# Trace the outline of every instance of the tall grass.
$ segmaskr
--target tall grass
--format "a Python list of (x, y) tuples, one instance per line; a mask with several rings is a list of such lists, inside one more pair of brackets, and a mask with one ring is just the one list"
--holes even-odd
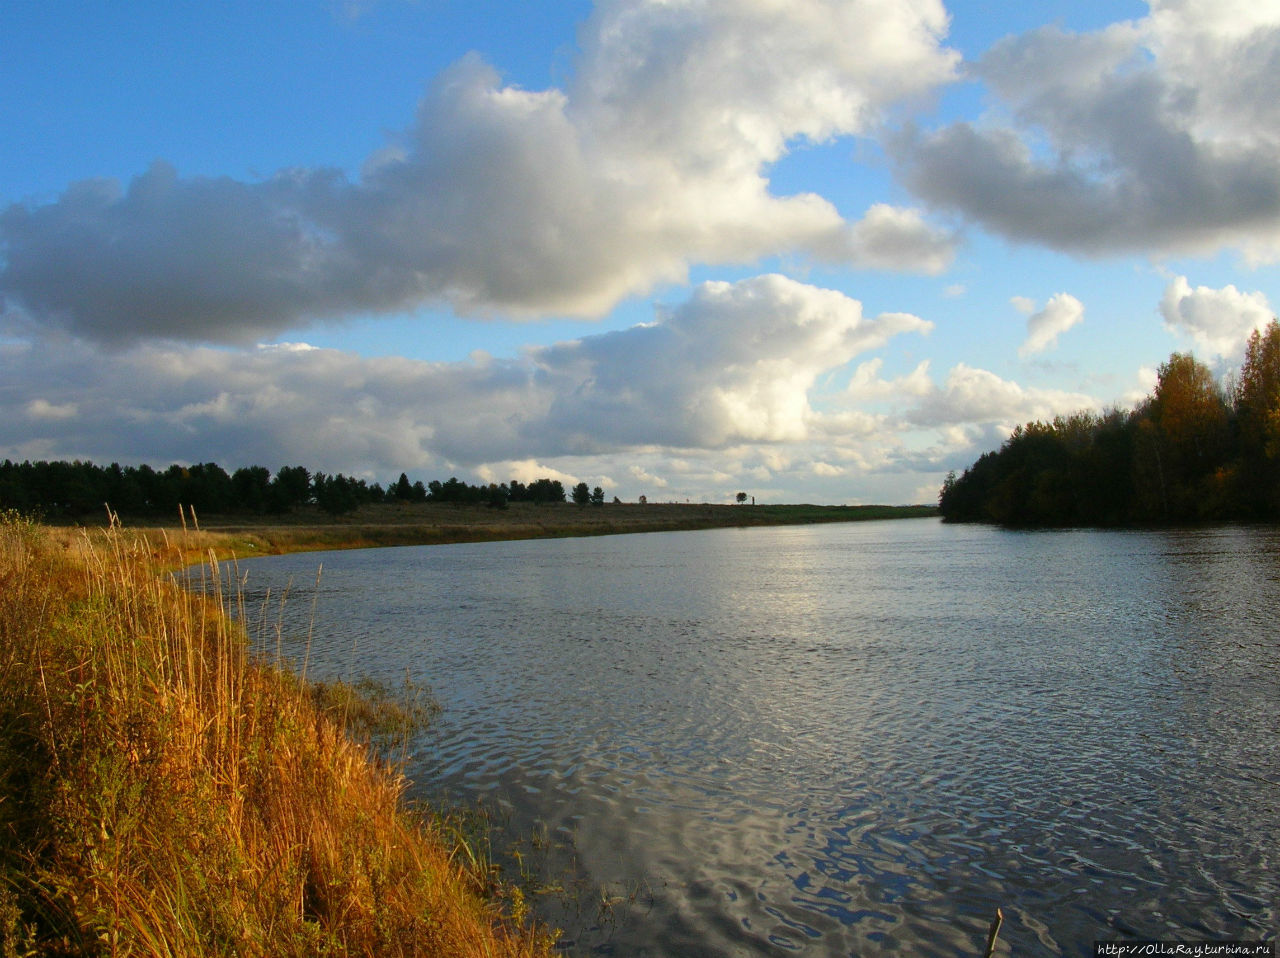
[(484, 864), (453, 837), (448, 823), (406, 809), (402, 776), (333, 721), (333, 696), (317, 696), (289, 672), (255, 659), (229, 607), (237, 598), (219, 593), (217, 565), (209, 571), (212, 598), (181, 588), (156, 565), (172, 548), (113, 528), (100, 535), (56, 533), (12, 513), (0, 516), (0, 954), (141, 955), (546, 955), (553, 940), (526, 922), (518, 895), (497, 895)]

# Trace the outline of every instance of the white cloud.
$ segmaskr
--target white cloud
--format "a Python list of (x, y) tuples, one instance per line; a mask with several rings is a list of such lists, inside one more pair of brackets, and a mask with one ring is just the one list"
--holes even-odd
[[(1056, 346), (1057, 337), (1082, 321), (1084, 314), (1084, 306), (1078, 299), (1068, 293), (1058, 293), (1050, 298), (1043, 309), (1029, 314), (1027, 322), (1027, 337), (1017, 352), (1023, 357), (1041, 352)], [(1031, 302), (1022, 297), (1014, 297), (1014, 306), (1027, 313), (1025, 306)], [(1030, 308), (1035, 309), (1032, 302)]]
[(542, 380), (557, 383), (547, 428), (561, 442), (584, 451), (612, 442), (716, 448), (737, 441), (769, 442), (803, 440), (815, 415), (807, 396), (820, 375), (903, 333), (926, 333), (933, 325), (909, 314), (887, 313), (870, 320), (863, 317), (860, 304), (838, 292), (809, 286), (775, 274), (734, 283), (707, 282), (661, 323), (530, 351)]
[(67, 420), (72, 419), (78, 414), (78, 404), (74, 402), (68, 402), (57, 404), (53, 404), (42, 398), (38, 398), (26, 403), (25, 412), (29, 418), (39, 420)]
[(1119, 401), (1121, 405), (1133, 408), (1137, 408), (1148, 398), (1153, 395), (1158, 384), (1159, 377), (1157, 368), (1153, 366), (1140, 366), (1135, 374), (1133, 386), (1121, 395)]
[(147, 337), (244, 343), (324, 317), (402, 311), (442, 302), (469, 314), (596, 316), (659, 283), (684, 280), (691, 263), (746, 263), (784, 253), (936, 273), (949, 259), (952, 240), (911, 210), (874, 205), (860, 223), (847, 223), (829, 201), (813, 193), (771, 194), (767, 169), (795, 144), (870, 131), (894, 104), (920, 95), (953, 77), (957, 55), (941, 46), (948, 22), (941, 0), (803, 0), (783, 5), (767, 0), (602, 0), (580, 34), (582, 49), (573, 82), (565, 89), (527, 90), (504, 84), (496, 70), (472, 55), (437, 76), (406, 133), (371, 153), (358, 182), (330, 169), (288, 169), (260, 182), (182, 176), (161, 162), (122, 187), (114, 181), (76, 182), (53, 203), (12, 206), (0, 215), (0, 288), (12, 317), (120, 344)]
[(500, 483), (514, 480), (528, 485), (541, 477), (561, 481), (567, 489), (581, 480), (578, 476), (567, 473), (556, 467), (533, 458), (522, 460), (484, 463), (475, 470), (482, 482), (493, 483)]
[(1202, 0), (1152, 0), (1148, 17), (1082, 34), (1051, 26), (998, 42), (972, 69), (1010, 114), (1009, 122), (957, 123), (930, 134), (908, 133), (896, 148), (907, 182), (930, 204), (961, 212), (1007, 236), (1095, 256), (1120, 251), (1208, 252), (1232, 247), (1252, 260), (1275, 260), (1280, 251), (1280, 98), (1275, 97), (1275, 65), (1280, 58), (1280, 8), (1274, 3), (1213, 3)]
[(893, 207), (886, 204), (874, 204), (864, 217), (849, 230), (849, 259), (860, 267), (893, 270), (911, 270), (932, 275), (944, 272), (953, 260), (955, 240), (951, 235), (929, 225), (918, 210)]
[(1054, 416), (1098, 407), (1097, 401), (1088, 395), (1026, 387), (999, 377), (993, 373), (960, 363), (951, 370), (943, 387), (936, 389), (908, 413), (908, 420), (922, 426), (968, 425), (973, 426), (994, 425), (1004, 432), (1021, 423), (1037, 420), (1051, 420)]
[(907, 375), (891, 380), (882, 379), (879, 374), (883, 366), (883, 359), (876, 358), (857, 365), (847, 389), (847, 396), (856, 401), (872, 401), (908, 397), (917, 397), (930, 394), (934, 387), (929, 374), (930, 360), (923, 360)]
[[(657, 448), (724, 449), (736, 444), (804, 443), (825, 437), (823, 417), (810, 406), (809, 393), (823, 374), (903, 333), (926, 333), (931, 324), (904, 313), (865, 318), (857, 300), (771, 274), (735, 283), (706, 283), (656, 323), (528, 350), (523, 359), (434, 363), (398, 358), (367, 359), (327, 349), (257, 349), (242, 351), (147, 344), (108, 354), (75, 340), (60, 350), (0, 350), (0, 373), (14, 397), (41, 391), (43, 398), (8, 409), (0, 396), (0, 457), (32, 438), (31, 414), (40, 415), (41, 435), (66, 457), (259, 463), (270, 467), (294, 462), (362, 473), (427, 468), (440, 473), (495, 464), (517, 476), (552, 475), (553, 459)], [(600, 467), (592, 475), (619, 473)]]
[(666, 479), (651, 473), (642, 467), (634, 464), (628, 467), (628, 472), (634, 482), (642, 488), (655, 488), (664, 489), (668, 487), (669, 483)]
[(935, 504), (940, 493), (941, 483), (929, 483), (917, 487), (912, 495), (911, 501), (915, 503), (928, 504)]
[(306, 352), (318, 348), (304, 342), (279, 342), (277, 343), (260, 343), (255, 347), (259, 350), (268, 351), (291, 352)]
[(1177, 276), (1168, 283), (1160, 304), (1161, 313), (1169, 329), (1191, 337), (1197, 346), (1216, 356), (1235, 359), (1243, 355), (1245, 343), (1252, 332), (1264, 328), (1275, 316), (1265, 296), (1261, 292), (1242, 293), (1232, 284), (1218, 290), (1203, 286), (1192, 288), (1185, 276)]
[(803, 0), (782, 4), (768, 0), (666, 0), (662, 2), (605, 1), (598, 3), (584, 35), (584, 61), (575, 94), (575, 107), (593, 116), (591, 129), (610, 140), (631, 145), (626, 155), (668, 156), (672, 164), (755, 174), (757, 159), (776, 159), (795, 136), (818, 142), (838, 134), (865, 130), (878, 121), (886, 105), (917, 96), (953, 76), (957, 55), (939, 47), (949, 25), (946, 11), (938, 0), (865, 0), (859, 3)]
[(812, 425), (814, 433), (837, 442), (844, 441), (878, 440), (886, 434), (888, 418), (884, 415), (855, 409), (824, 413)]

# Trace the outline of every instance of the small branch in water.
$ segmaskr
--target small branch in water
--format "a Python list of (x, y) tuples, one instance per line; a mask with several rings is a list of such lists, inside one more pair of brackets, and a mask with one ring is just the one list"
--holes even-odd
[(1274, 787), (1280, 787), (1280, 782), (1247, 773), (1242, 773), (1245, 777), (1264, 784), (1270, 785)]
[(1003, 922), (1003, 914), (999, 906), (996, 910), (996, 914), (989, 927), (988, 936), (983, 958), (992, 958), (995, 948), (998, 935)]

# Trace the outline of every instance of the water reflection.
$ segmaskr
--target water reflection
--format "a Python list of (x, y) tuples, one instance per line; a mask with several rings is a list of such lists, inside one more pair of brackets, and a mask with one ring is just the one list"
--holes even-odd
[[(905, 522), (402, 549), (326, 556), (312, 668), (398, 679), (406, 669), (437, 688), (447, 713), (411, 771), (426, 794), (484, 799), (499, 812), (500, 848), (521, 836), (524, 868), (587, 897), (543, 895), (545, 914), (568, 928), (568, 950), (584, 954), (977, 954), (996, 906), (1007, 914), (1002, 942), (1019, 954), (1089, 954), (1095, 937), (1255, 937), (1274, 934), (1280, 896), (1271, 837), (1277, 832), (1277, 648), (1270, 624), (1280, 587), (1280, 544), (1274, 534), (1250, 529), (1144, 532), (1018, 533)], [(251, 576), (307, 578), (320, 558), (300, 555), (251, 563)]]

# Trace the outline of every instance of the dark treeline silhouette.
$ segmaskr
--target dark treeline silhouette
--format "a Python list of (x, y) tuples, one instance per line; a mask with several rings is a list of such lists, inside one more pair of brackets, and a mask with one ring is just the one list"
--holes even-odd
[(411, 482), (403, 472), (398, 481), (385, 488), (348, 475), (311, 473), (302, 466), (284, 466), (273, 476), (265, 466), (242, 467), (230, 474), (213, 462), (188, 466), (172, 465), (161, 471), (148, 466), (99, 466), (89, 462), (42, 461), (17, 463), (7, 459), (0, 463), (0, 509), (10, 508), (51, 518), (74, 518), (102, 512), (106, 507), (125, 516), (176, 516), (179, 506), (195, 508), (197, 515), (236, 514), (281, 514), (311, 504), (333, 515), (349, 512), (364, 504), (391, 502), (429, 502), (476, 503), (503, 508), (511, 501), (543, 503), (566, 501), (564, 486), (559, 480), (541, 478), (527, 485), (517, 482), (473, 486), (452, 477), (445, 482)]
[(508, 502), (532, 502), (537, 503), (564, 502), (566, 498), (565, 490), (561, 481), (547, 478), (540, 478), (526, 485), (514, 480), (509, 483), (472, 486), (455, 478), (451, 478), (445, 482), (431, 481), (426, 488), (426, 500), (437, 502), (480, 503), (501, 507)]
[(579, 482), (572, 490), (570, 494), (573, 502), (578, 505), (590, 504), (599, 506), (604, 504), (604, 490), (598, 486), (590, 490), (585, 482)]
[(1266, 329), (1251, 335), (1239, 374), (1225, 388), (1217, 383), (1209, 369), (1191, 355), (1175, 353), (1159, 369), (1155, 392), (1133, 411), (1114, 410), (1101, 414), (1085, 412), (1018, 427), (998, 451), (983, 455), (960, 476), (949, 474), (939, 496), (944, 520), (986, 522), (1017, 526), (1111, 525), (1219, 520), (1280, 521), (1280, 324), (1273, 320)]

